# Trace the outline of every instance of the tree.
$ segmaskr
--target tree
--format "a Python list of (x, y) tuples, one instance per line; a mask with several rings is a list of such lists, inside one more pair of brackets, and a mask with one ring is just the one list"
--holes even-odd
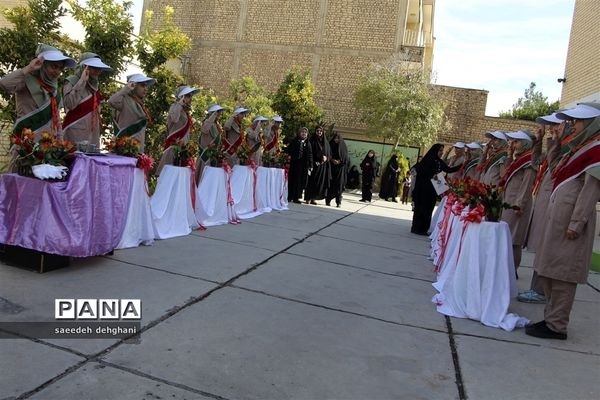
[(507, 118), (527, 120), (535, 121), (537, 117), (551, 114), (559, 109), (559, 101), (548, 103), (547, 98), (540, 91), (536, 91), (536, 83), (532, 81), (524, 93), (524, 97), (519, 98), (510, 111), (500, 112), (499, 116), (503, 118)]
[[(60, 33), (60, 18), (66, 15), (66, 10), (61, 6), (62, 0), (29, 0), (27, 6), (10, 8), (3, 11), (4, 15), (8, 21), (12, 23), (13, 27), (0, 29), (0, 76), (19, 68), (25, 67), (35, 56), (35, 52), (39, 43), (50, 44), (68, 53), (79, 50), (77, 43)], [(0, 119), (6, 121), (14, 121), (15, 115), (15, 105), (13, 97), (0, 91), (1, 96), (7, 103), (0, 109)]]
[(228, 100), (232, 103), (233, 106), (242, 106), (249, 109), (252, 115), (261, 115), (268, 118), (272, 117), (275, 113), (272, 107), (272, 101), (267, 94), (265, 89), (259, 86), (252, 77), (242, 77), (244, 78), (231, 80), (229, 85), (230, 93)]
[(88, 0), (85, 6), (80, 5), (77, 0), (67, 0), (74, 18), (82, 24), (86, 32), (83, 48), (99, 55), (104, 62), (113, 68), (112, 73), (105, 73), (101, 75), (101, 82), (108, 82), (125, 71), (129, 62), (134, 56), (132, 16), (129, 11), (132, 5), (132, 1), (125, 1), (121, 4), (113, 0)]
[(273, 96), (273, 109), (281, 115), (284, 121), (283, 130), (283, 134), (288, 138), (294, 137), (298, 131), (300, 127), (305, 126), (312, 130), (322, 120), (323, 112), (317, 105), (314, 99), (316, 90), (310, 78), (310, 73), (297, 67), (288, 72), (277, 91)]
[(412, 145), (423, 146), (432, 142), (445, 122), (445, 117), (443, 103), (432, 95), (427, 81), (420, 69), (415, 69), (401, 63), (394, 65), (377, 65), (369, 69), (361, 79), (355, 92), (355, 106), (360, 114), (361, 121), (367, 125), (367, 135), (382, 137), (391, 141), (397, 145)]
[(174, 8), (167, 6), (164, 13), (161, 28), (151, 33), (150, 28), (153, 15), (152, 11), (146, 11), (144, 25), (146, 29), (141, 35), (137, 45), (138, 58), (145, 74), (155, 79), (156, 83), (146, 95), (145, 103), (155, 123), (146, 130), (146, 152), (158, 160), (162, 154), (162, 148), (166, 134), (166, 115), (170, 106), (175, 100), (175, 90), (184, 82), (183, 77), (169, 70), (165, 65), (168, 60), (176, 59), (191, 48), (191, 39), (174, 25)]
[[(130, 12), (132, 2), (126, 0), (121, 4), (113, 0), (88, 0), (86, 6), (81, 6), (77, 0), (67, 0), (74, 18), (82, 24), (86, 32), (83, 47), (84, 51), (90, 51), (99, 55), (102, 60), (114, 70), (109, 73), (105, 72), (100, 75), (100, 91), (107, 99), (118, 90), (119, 86), (114, 79), (125, 71), (129, 62), (133, 58), (135, 50), (133, 42), (133, 25)], [(102, 109), (102, 121), (112, 121), (112, 109), (106, 104)], [(104, 136), (110, 136), (112, 124), (104, 123)]]

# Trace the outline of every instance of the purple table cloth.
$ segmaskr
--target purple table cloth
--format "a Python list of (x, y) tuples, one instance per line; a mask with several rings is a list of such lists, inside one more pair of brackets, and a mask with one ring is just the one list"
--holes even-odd
[(52, 183), (13, 174), (0, 174), (0, 243), (18, 246), (43, 252), (65, 256), (84, 257), (106, 254), (115, 248), (122, 236), (127, 214), (136, 159), (112, 155), (102, 156), (88, 156), (79, 154), (74, 162), (67, 182), (58, 182)]

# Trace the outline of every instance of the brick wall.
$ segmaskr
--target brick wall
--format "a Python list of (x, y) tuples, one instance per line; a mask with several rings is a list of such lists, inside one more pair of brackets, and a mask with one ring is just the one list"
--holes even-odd
[(447, 131), (440, 132), (438, 136), (438, 141), (446, 143), (453, 143), (458, 141), (467, 142), (484, 140), (483, 134), (487, 131), (499, 130), (504, 131), (515, 131), (523, 129), (535, 130), (536, 126), (536, 122), (485, 116), (485, 114), (488, 92), (483, 90), (469, 89), (437, 85), (433, 85), (432, 90), (433, 94), (440, 97), (445, 104), (445, 111), (450, 127)]
[(7, 8), (11, 8), (19, 6), (23, 6), (27, 5), (27, 0), (2, 0), (2, 2), (0, 6), (0, 28), (2, 28), (9, 27), (10, 23), (4, 18), (3, 13), (2, 11)]
[[(275, 91), (287, 70), (298, 65), (310, 70), (317, 89), (317, 102), (325, 110), (328, 121), (336, 122), (336, 128), (350, 137), (364, 139), (364, 130), (353, 107), (354, 92), (359, 78), (371, 64), (387, 60), (401, 52), (411, 51), (418, 62), (423, 56), (423, 49), (402, 46), (408, 0), (245, 0), (235, 1), (213, 0), (145, 0), (144, 8), (155, 10), (155, 24), (160, 23), (162, 11), (166, 5), (174, 6), (176, 23), (193, 39), (193, 47), (190, 53), (191, 83), (213, 88), (218, 95), (227, 95), (229, 80), (250, 75), (263, 87)], [(444, 99), (451, 128), (446, 132), (440, 132), (440, 140), (445, 142), (481, 140), (485, 130), (514, 130), (534, 125), (484, 116), (487, 99), (487, 91), (438, 86), (433, 86), (432, 91)]]
[(401, 52), (411, 52), (420, 64), (423, 57), (423, 49), (403, 47), (404, 25), (408, 3), (419, 0), (246, 0), (234, 1), (212, 0), (145, 0), (144, 8), (153, 10), (155, 15), (153, 28), (159, 27), (164, 6), (169, 5), (175, 8), (175, 22), (192, 38), (193, 47), (190, 53), (190, 83), (213, 88), (217, 95), (227, 95), (229, 80), (251, 75), (260, 85), (272, 91), (280, 84), (287, 70), (297, 65), (310, 70), (317, 90), (317, 102), (327, 113), (327, 119), (335, 122), (338, 127), (361, 128), (352, 105), (354, 90), (361, 75), (372, 63), (386, 60)]
[(566, 81), (562, 87), (561, 106), (572, 106), (574, 102), (584, 100), (593, 100), (600, 101), (600, 74), (597, 69), (600, 64), (600, 25), (597, 20), (600, 13), (600, 0), (576, 0), (570, 37), (565, 73)]

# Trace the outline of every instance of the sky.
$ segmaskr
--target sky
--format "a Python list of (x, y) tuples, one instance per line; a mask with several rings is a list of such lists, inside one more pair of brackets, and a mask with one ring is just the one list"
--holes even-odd
[(489, 91), (486, 115), (497, 116), (499, 111), (509, 110), (531, 82), (535, 82), (538, 89), (552, 102), (560, 99), (561, 85), (556, 79), (563, 77), (567, 53), (574, 4), (574, 0), (436, 0), (434, 31), (435, 40), (433, 69), (437, 84), (485, 90)]
[[(530, 82), (535, 82), (538, 89), (552, 102), (560, 99), (561, 85), (556, 79), (563, 78), (574, 4), (575, 0), (436, 0), (434, 31), (435, 40), (433, 69), (436, 83), (442, 85), (489, 90), (486, 115), (497, 116), (500, 111), (510, 110), (512, 106), (528, 87)], [(139, 30), (143, 0), (133, 0), (132, 12), (136, 34)], [(83, 40), (83, 28), (75, 29), (78, 23), (70, 18), (62, 23), (76, 39)], [(126, 73), (140, 72), (134, 65)]]

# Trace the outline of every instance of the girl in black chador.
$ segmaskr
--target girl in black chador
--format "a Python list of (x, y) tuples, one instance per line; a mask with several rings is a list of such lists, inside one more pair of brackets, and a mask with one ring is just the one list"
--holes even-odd
[(443, 145), (438, 143), (433, 145), (420, 162), (415, 166), (416, 172), (416, 180), (412, 195), (414, 203), (414, 211), (411, 232), (420, 235), (426, 235), (430, 225), (433, 209), (435, 206), (438, 196), (431, 181), (434, 176), (440, 172), (452, 173), (457, 171), (461, 168), (461, 164), (451, 168), (440, 158), (443, 153)]
[(342, 194), (345, 188), (347, 175), (347, 169), (349, 160), (347, 147), (342, 137), (339, 133), (335, 133), (330, 141), (331, 155), (331, 179), (326, 199), (326, 205), (330, 206), (331, 200), (335, 198), (337, 207), (340, 207), (342, 199)]
[(392, 202), (397, 202), (396, 198), (398, 190), (398, 177), (399, 167), (396, 153), (394, 154), (389, 161), (383, 174), (381, 180), (381, 185), (379, 195), (379, 197), (387, 201), (390, 197)]
[(309, 146), (312, 152), (312, 171), (309, 177), (305, 192), (305, 197), (306, 203), (316, 205), (316, 200), (320, 200), (326, 198), (331, 178), (331, 151), (328, 140), (326, 140), (323, 127), (319, 126), (316, 130), (314, 135), (309, 139)]
[(286, 151), (290, 156), (289, 180), (288, 185), (288, 201), (298, 204), (301, 203), (300, 198), (302, 197), (302, 193), (306, 186), (309, 171), (312, 166), (312, 153), (308, 139), (308, 129), (304, 127), (299, 130), (297, 137), (288, 145)]
[(371, 202), (372, 198), (372, 190), (375, 177), (378, 175), (378, 171), (379, 167), (375, 154), (374, 150), (369, 150), (367, 154), (363, 160), (360, 165), (362, 172), (362, 195), (361, 202)]

